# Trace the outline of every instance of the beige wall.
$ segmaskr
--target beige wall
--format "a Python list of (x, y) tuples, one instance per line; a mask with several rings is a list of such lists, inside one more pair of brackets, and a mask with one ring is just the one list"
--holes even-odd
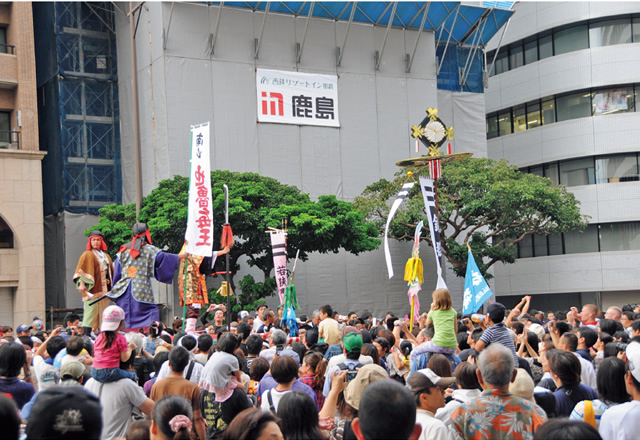
[[(12, 229), (14, 236), (14, 249), (0, 249), (0, 287), (15, 288), (14, 307), (14, 326), (24, 323), (30, 323), (35, 314), (44, 319), (45, 304), (44, 281), (44, 245), (41, 162), (45, 152), (40, 152), (38, 131), (35, 59), (31, 2), (15, 2), (0, 5), (0, 23), (7, 24), (7, 43), (15, 46), (15, 55), (6, 55), (12, 58), (18, 83), (16, 87), (0, 89), (0, 108), (12, 111), (12, 129), (21, 129), (20, 150), (0, 149), (0, 215)], [(21, 110), (22, 128), (17, 127), (17, 110)]]

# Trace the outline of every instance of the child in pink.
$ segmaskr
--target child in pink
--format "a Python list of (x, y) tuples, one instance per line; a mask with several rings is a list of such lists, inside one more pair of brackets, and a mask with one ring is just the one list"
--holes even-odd
[(125, 313), (123, 309), (115, 305), (106, 308), (103, 313), (101, 331), (95, 341), (94, 348), (94, 359), (92, 373), (92, 377), (97, 381), (101, 383), (107, 383), (116, 381), (123, 378), (129, 378), (137, 382), (137, 375), (133, 372), (126, 371), (120, 368), (120, 361), (124, 362), (128, 360), (132, 354), (132, 350), (136, 348), (135, 343), (128, 344), (126, 338), (121, 332), (125, 327)]

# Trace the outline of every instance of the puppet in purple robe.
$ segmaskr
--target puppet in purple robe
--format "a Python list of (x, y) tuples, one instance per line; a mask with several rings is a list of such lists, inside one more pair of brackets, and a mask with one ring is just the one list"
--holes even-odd
[(126, 328), (133, 329), (148, 327), (154, 321), (159, 320), (159, 313), (150, 281), (152, 277), (161, 282), (171, 285), (174, 273), (179, 263), (179, 255), (167, 253), (152, 245), (149, 230), (145, 223), (136, 223), (133, 227), (133, 239), (121, 247), (114, 262), (113, 288), (108, 295), (120, 307), (125, 311), (126, 321)]

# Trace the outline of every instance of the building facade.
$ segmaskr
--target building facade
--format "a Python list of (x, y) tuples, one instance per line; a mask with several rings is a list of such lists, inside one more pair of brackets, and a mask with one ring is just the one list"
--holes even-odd
[(34, 316), (44, 317), (45, 304), (44, 281), (44, 243), (42, 199), (42, 180), (41, 163), (45, 153), (40, 151), (38, 129), (36, 89), (36, 75), (31, 2), (1, 2), (0, 7), (0, 325), (14, 327), (23, 323), (31, 323)]
[(640, 6), (634, 2), (519, 2), (504, 35), (500, 31), (487, 46), (487, 66), (493, 65), (485, 92), (488, 157), (495, 159), (505, 159), (525, 171), (549, 178), (553, 183), (566, 185), (580, 201), (582, 213), (590, 217), (585, 231), (546, 237), (533, 236), (519, 244), (517, 263), (495, 267), (494, 294), (508, 306), (516, 304), (523, 295), (535, 295), (535, 308), (555, 310), (586, 303), (595, 303), (602, 307), (640, 302), (640, 114)]

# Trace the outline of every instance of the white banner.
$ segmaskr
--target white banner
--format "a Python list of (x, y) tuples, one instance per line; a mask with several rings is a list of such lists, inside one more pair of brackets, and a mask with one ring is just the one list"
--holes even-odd
[(258, 122), (339, 127), (337, 75), (310, 74), (287, 71), (267, 70), (258, 68), (256, 73), (257, 103)]
[(388, 216), (385, 228), (384, 243), (384, 249), (385, 259), (388, 271), (389, 279), (391, 279), (394, 275), (388, 241), (388, 232), (390, 224), (394, 217), (398, 209), (406, 197), (408, 196), (409, 192), (414, 185), (414, 182), (406, 182), (403, 186), (399, 192), (396, 199), (393, 203)]
[(271, 232), (270, 234), (274, 265), (275, 277), (277, 285), (280, 302), (282, 305), (284, 302), (284, 298), (285, 290), (288, 284), (287, 259), (286, 238), (285, 231), (279, 230), (276, 232)]
[(442, 253), (440, 231), (439, 223), (436, 209), (435, 196), (434, 180), (428, 178), (420, 177), (420, 183), (424, 201), (429, 227), (431, 237), (436, 259), (438, 280), (436, 288), (447, 288), (446, 284), (442, 276), (442, 270), (441, 261)]
[(210, 174), (210, 129), (209, 122), (191, 127), (191, 158), (189, 192), (188, 221), (185, 235), (186, 245), (186, 251), (191, 254), (202, 256), (211, 256), (213, 244), (213, 211)]

